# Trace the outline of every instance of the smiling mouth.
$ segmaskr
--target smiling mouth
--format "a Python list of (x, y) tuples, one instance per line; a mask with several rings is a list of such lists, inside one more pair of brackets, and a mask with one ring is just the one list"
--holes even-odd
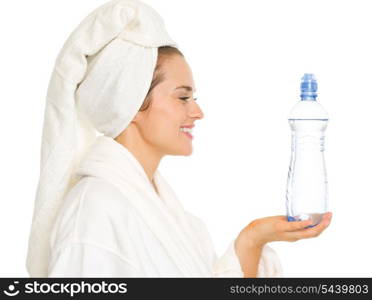
[(193, 139), (192, 130), (192, 128), (185, 127), (181, 127), (180, 130), (181, 132), (191, 139)]

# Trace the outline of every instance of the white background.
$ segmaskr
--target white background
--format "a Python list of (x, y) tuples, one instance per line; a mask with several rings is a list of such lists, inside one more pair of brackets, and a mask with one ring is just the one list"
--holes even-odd
[[(290, 151), (290, 132), (286, 116), (299, 98), (300, 79), (305, 72), (313, 72), (317, 76), (319, 88), (319, 101), (329, 112), (330, 120), (326, 134), (325, 150), (330, 196), (330, 209), (334, 215), (331, 225), (320, 237), (293, 243), (277, 242), (269, 244), (279, 253), (286, 277), (319, 277), (372, 276), (371, 252), (372, 150), (372, 52), (371, 33), (372, 23), (370, 1), (267, 0), (253, 1), (147, 0), (162, 16), (172, 38), (178, 43), (193, 71), (199, 102), (206, 117), (196, 123), (193, 156), (166, 157), (161, 163), (160, 168), (186, 208), (205, 221), (215, 243), (217, 253), (221, 254), (244, 226), (256, 218), (285, 213), (285, 193)], [(101, 0), (27, 1), (4, 1), (0, 13), (1, 54), (0, 59), (1, 109), (1, 127), (0, 276), (27, 276), (25, 265), (28, 238), (39, 171), (39, 159), (43, 116), (47, 86), (57, 55), (68, 36), (88, 13), (105, 2)]]

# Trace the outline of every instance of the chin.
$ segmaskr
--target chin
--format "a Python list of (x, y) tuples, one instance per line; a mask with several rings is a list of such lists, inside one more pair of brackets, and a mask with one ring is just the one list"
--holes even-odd
[(193, 152), (192, 149), (188, 151), (185, 153), (181, 155), (185, 156), (190, 156), (192, 153)]
[(183, 156), (189, 156), (191, 155), (193, 151), (192, 147), (184, 147), (180, 149), (175, 149), (168, 154), (174, 155)]

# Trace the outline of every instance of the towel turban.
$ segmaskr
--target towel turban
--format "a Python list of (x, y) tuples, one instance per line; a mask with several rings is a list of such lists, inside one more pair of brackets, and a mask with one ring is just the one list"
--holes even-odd
[(57, 213), (67, 192), (78, 180), (73, 173), (84, 154), (99, 134), (115, 138), (127, 127), (141, 106), (150, 87), (157, 60), (158, 46), (176, 46), (166, 31), (163, 20), (154, 9), (143, 3), (136, 0), (113, 0), (99, 7), (86, 17), (70, 35), (61, 50), (56, 60), (48, 87), (43, 126), (39, 183), (37, 189), (27, 255), (26, 267), (31, 277), (47, 277), (50, 252), (50, 236)]

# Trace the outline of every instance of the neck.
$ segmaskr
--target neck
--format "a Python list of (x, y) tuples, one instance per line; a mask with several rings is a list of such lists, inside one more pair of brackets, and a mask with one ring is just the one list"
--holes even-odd
[(121, 144), (131, 152), (142, 166), (150, 182), (154, 185), (153, 178), (155, 172), (158, 166), (163, 155), (162, 155), (155, 149), (144, 140), (137, 130), (133, 124), (130, 124), (119, 136), (114, 139)]

